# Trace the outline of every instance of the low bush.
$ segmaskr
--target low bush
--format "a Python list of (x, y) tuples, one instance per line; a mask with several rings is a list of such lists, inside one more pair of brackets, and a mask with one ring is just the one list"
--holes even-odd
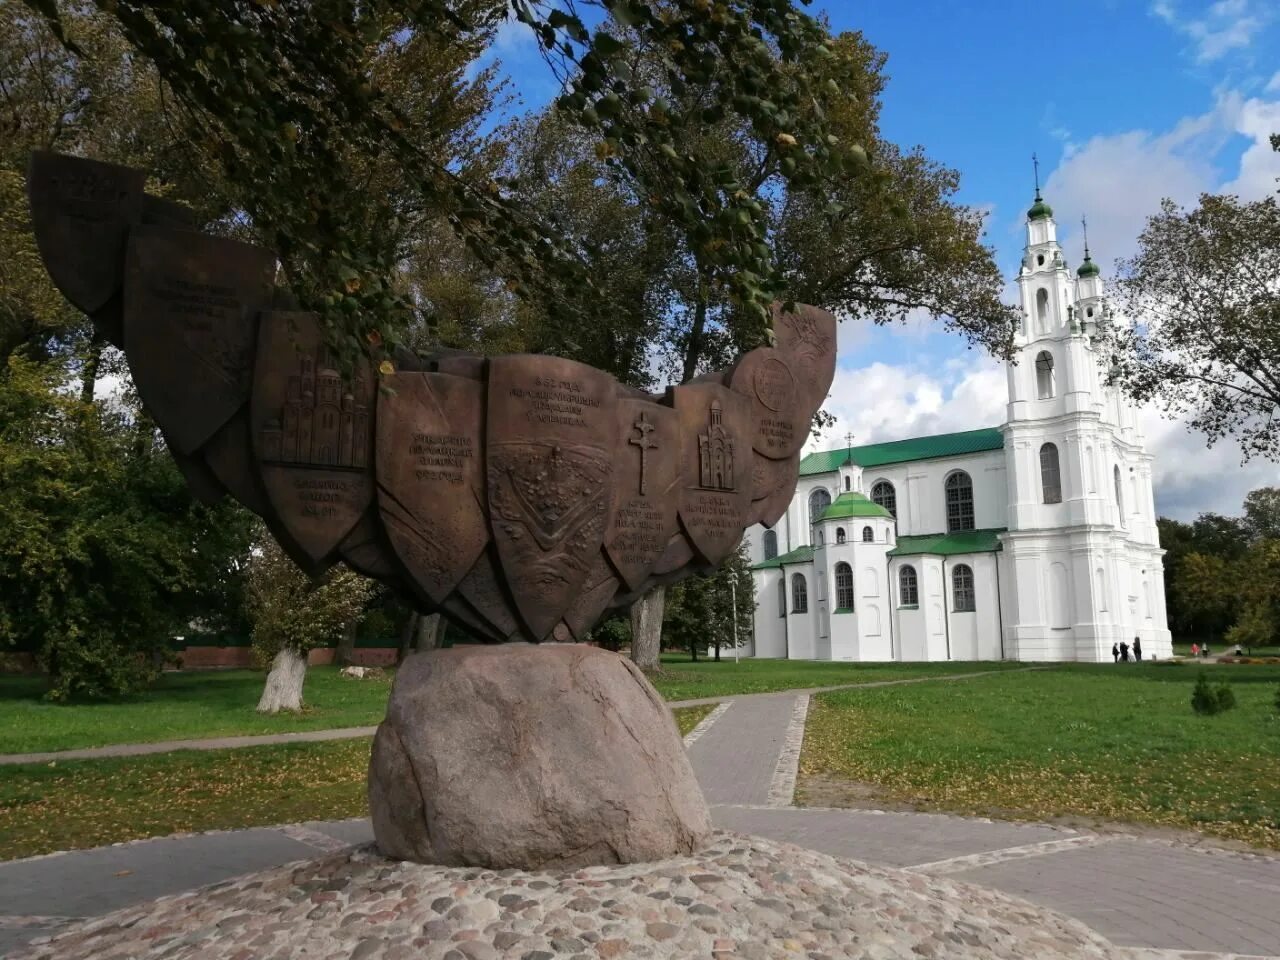
[(1228, 684), (1222, 683), (1214, 687), (1210, 686), (1206, 675), (1202, 672), (1199, 676), (1193, 690), (1191, 705), (1196, 713), (1202, 715), (1213, 715), (1236, 707), (1236, 699), (1234, 693)]

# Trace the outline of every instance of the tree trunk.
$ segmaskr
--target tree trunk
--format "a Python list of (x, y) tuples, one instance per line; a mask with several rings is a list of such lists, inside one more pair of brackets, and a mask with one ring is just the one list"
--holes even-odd
[[(708, 308), (709, 291), (705, 280), (699, 279), (697, 298), (694, 316), (684, 360), (682, 372), (682, 382), (687, 382), (694, 378), (701, 359)], [(698, 272), (702, 275), (701, 264)]]
[(104, 340), (100, 333), (95, 332), (92, 337), (81, 373), (81, 402), (91, 404), (95, 401), (96, 383), (104, 346)]
[(344, 630), (335, 652), (335, 660), (338, 665), (343, 666), (349, 665), (353, 662), (358, 622), (353, 620)]
[(412, 646), (420, 616), (416, 611), (412, 611), (402, 627), (397, 656), (397, 664), (402, 664), (412, 650)]
[(714, 643), (714, 662), (721, 662), (721, 642), (718, 638)]
[(657, 671), (660, 667), (661, 632), (665, 602), (665, 586), (656, 586), (633, 604), (630, 611), (632, 640), (631, 647), (631, 657), (637, 666), (646, 671)]
[(438, 648), (443, 638), (443, 625), (440, 613), (424, 616), (418, 616), (415, 634), (416, 638), (414, 646), (415, 651), (421, 653)]
[(301, 710), (303, 687), (307, 665), (307, 656), (290, 647), (283, 647), (273, 661), (257, 710), (261, 712), (274, 714), (284, 710), (296, 712)]

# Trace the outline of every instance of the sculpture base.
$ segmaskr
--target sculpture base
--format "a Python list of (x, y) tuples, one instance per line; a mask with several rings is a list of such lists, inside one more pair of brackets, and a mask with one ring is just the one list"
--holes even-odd
[(385, 718), (375, 737), (369, 777), (370, 810), (378, 848), (388, 857), (425, 863), (525, 870), (650, 861), (693, 853), (708, 839), (710, 818), (670, 710), (644, 676), (627, 658), (591, 646), (566, 644), (461, 646), (412, 656), (397, 673)]
[(878, 868), (756, 838), (721, 833), (697, 856), (660, 862), (537, 874), (437, 867), (389, 861), (367, 848), (254, 874), (179, 896), (158, 900), (87, 922), (33, 948), (26, 960), (160, 960), (228, 960), (253, 957), (307, 957), (316, 960), (486, 960), (580, 956), (765, 960), (794, 956), (968, 960), (975, 957), (1017, 960), (1118, 960), (1125, 955), (1078, 922), (997, 892), (907, 872)]

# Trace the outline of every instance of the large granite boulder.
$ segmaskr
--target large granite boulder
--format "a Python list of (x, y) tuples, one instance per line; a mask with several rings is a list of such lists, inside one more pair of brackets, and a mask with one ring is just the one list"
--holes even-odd
[(369, 774), (370, 811), (378, 846), (387, 857), (433, 864), (533, 870), (650, 861), (693, 853), (710, 835), (710, 817), (669, 709), (641, 672), (627, 658), (589, 646), (506, 644), (458, 647), (411, 656), (397, 674), (387, 712), (375, 738)]

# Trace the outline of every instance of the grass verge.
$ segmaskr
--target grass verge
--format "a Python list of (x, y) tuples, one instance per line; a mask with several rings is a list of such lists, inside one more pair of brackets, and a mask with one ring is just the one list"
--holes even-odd
[[(366, 780), (371, 740), (362, 738), (354, 740), (203, 751), (183, 751), (160, 755), (0, 767), (0, 860), (185, 832), (240, 828), (313, 820), (342, 819), (367, 815)], [(688, 733), (713, 707), (692, 707), (673, 711), (682, 735)]]
[(1019, 668), (1027, 665), (1013, 662), (871, 663), (843, 663), (765, 659), (745, 659), (735, 663), (730, 652), (720, 663), (704, 659), (695, 662), (683, 655), (663, 655), (662, 672), (650, 678), (663, 697), (673, 701), (818, 687)]
[(1197, 717), (1190, 708), (1191, 690), (1199, 671), (1194, 665), (1065, 666), (1010, 676), (979, 677), (960, 685), (926, 684), (825, 694), (811, 705), (801, 764), (800, 799), (805, 802), (805, 777), (874, 785), (877, 796), (923, 808), (1019, 819), (1085, 818), (1187, 828), (1264, 847), (1280, 848), (1280, 719), (1275, 702), (1280, 666), (1219, 667), (1208, 672), (1212, 682), (1230, 682), (1239, 707), (1214, 717)]
[[(260, 715), (255, 710), (266, 675), (252, 670), (168, 673), (148, 692), (124, 702), (56, 704), (43, 700), (44, 684), (37, 676), (0, 676), (0, 754), (55, 751), (117, 744), (278, 733), (376, 725), (384, 716), (392, 673), (380, 680), (343, 678), (336, 667), (313, 667), (308, 670), (304, 690), (305, 709), (301, 714)], [(670, 701), (1002, 668), (1018, 664), (841, 664), (778, 660), (708, 661), (690, 662), (687, 657), (664, 657), (664, 673), (653, 679), (660, 693)]]

